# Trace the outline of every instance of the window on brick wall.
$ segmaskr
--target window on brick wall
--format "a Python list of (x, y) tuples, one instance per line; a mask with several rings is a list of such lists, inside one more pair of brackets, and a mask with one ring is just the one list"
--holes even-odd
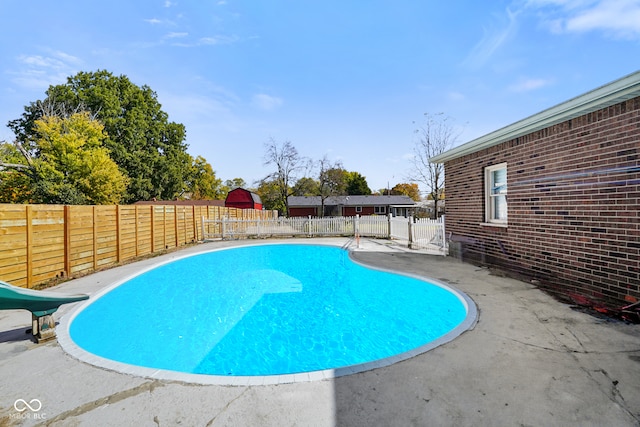
[(374, 209), (374, 213), (377, 214), (386, 214), (386, 206), (375, 206)]
[(489, 223), (494, 223), (507, 224), (507, 163), (496, 164), (485, 168), (485, 221)]
[(358, 213), (361, 213), (362, 211), (362, 206), (356, 206), (355, 210), (357, 214)]

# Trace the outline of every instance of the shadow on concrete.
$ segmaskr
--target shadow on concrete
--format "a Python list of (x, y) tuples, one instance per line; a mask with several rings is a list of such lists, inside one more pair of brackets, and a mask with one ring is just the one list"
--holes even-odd
[(7, 331), (0, 332), (0, 343), (15, 342), (26, 341), (35, 342), (31, 333), (31, 328), (26, 326)]

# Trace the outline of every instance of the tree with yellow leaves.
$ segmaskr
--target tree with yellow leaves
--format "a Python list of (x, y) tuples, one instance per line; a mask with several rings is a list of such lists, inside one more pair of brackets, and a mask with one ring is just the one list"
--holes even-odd
[(0, 158), (0, 168), (20, 172), (29, 179), (31, 192), (29, 202), (34, 203), (61, 204), (115, 204), (120, 202), (126, 190), (127, 180), (110, 156), (103, 143), (107, 136), (104, 132), (104, 126), (85, 112), (78, 112), (65, 117), (45, 116), (35, 121), (34, 141), (29, 141), (35, 149), (28, 151), (16, 142), (16, 147), (23, 157), (20, 163), (9, 163)]
[(409, 196), (412, 200), (416, 201), (420, 201), (420, 193), (418, 184), (414, 183), (399, 183), (394, 186), (391, 190), (391, 195), (404, 195)]

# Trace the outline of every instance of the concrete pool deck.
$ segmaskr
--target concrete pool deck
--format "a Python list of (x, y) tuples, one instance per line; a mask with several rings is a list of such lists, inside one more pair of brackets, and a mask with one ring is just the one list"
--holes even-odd
[[(0, 311), (0, 426), (25, 425), (74, 426), (78, 425), (197, 426), (237, 425), (284, 426), (393, 426), (397, 425), (472, 426), (521, 425), (540, 426), (597, 425), (640, 426), (640, 326), (588, 315), (559, 302), (529, 284), (492, 274), (489, 270), (447, 258), (405, 249), (385, 241), (363, 239), (353, 258), (373, 266), (437, 279), (466, 293), (475, 301), (479, 314), (476, 326), (452, 341), (423, 354), (384, 368), (337, 378), (292, 384), (239, 386), (199, 385), (138, 377), (99, 368), (79, 361), (66, 353), (56, 341), (36, 345), (24, 331), (31, 326), (31, 315), (25, 311)], [(257, 243), (254, 241), (208, 243), (65, 282), (51, 291), (94, 294), (113, 283), (158, 262), (209, 249)], [(299, 239), (306, 243), (331, 243), (341, 246), (353, 241), (349, 239)], [(55, 315), (58, 321), (73, 311), (74, 305), (65, 305)]]

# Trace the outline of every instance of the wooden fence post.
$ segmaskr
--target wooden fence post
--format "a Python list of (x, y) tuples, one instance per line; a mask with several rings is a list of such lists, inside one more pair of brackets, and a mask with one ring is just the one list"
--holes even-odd
[(116, 215), (116, 262), (119, 263), (121, 262), (121, 214), (120, 210), (119, 205), (115, 205)]
[(196, 206), (194, 205), (192, 205), (192, 214), (193, 232), (193, 236), (194, 236), (193, 240), (194, 242), (198, 241), (197, 221), (196, 220)]
[(138, 227), (139, 215), (138, 206), (136, 205), (134, 209), (135, 222), (134, 227), (135, 236), (134, 241), (135, 239), (135, 256), (138, 257), (139, 255), (139, 232)]
[(175, 246), (178, 247), (179, 245), (178, 225), (178, 207), (176, 204), (174, 207), (174, 228), (175, 242)]
[(166, 239), (166, 231), (167, 233), (166, 226), (166, 222), (167, 206), (165, 205), (163, 205), (163, 216), (162, 214), (163, 220), (163, 225), (162, 229), (163, 239), (163, 250), (167, 248)]
[(34, 241), (33, 240), (32, 217), (32, 205), (27, 205), (25, 209), (26, 225), (26, 250), (27, 254), (26, 261), (26, 282), (27, 288), (31, 288), (33, 280), (32, 268), (33, 246)]
[(154, 253), (155, 251), (155, 222), (154, 215), (155, 211), (154, 209), (154, 205), (151, 205), (150, 208), (151, 217), (150, 221), (151, 229), (151, 248), (150, 253)]
[(64, 207), (63, 223), (64, 231), (64, 265), (65, 277), (71, 277), (71, 213), (70, 211), (72, 206), (66, 205)]
[(93, 206), (92, 208), (93, 216), (93, 221), (92, 225), (93, 231), (93, 270), (97, 270), (98, 261), (97, 234), (97, 206)]

